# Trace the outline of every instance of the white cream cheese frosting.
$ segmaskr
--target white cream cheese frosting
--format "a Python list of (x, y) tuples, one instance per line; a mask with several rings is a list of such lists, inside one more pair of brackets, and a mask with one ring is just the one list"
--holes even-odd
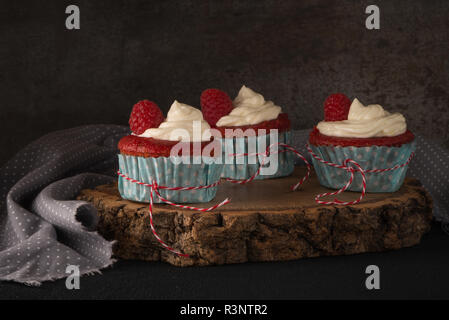
[(317, 128), (321, 133), (328, 136), (343, 137), (365, 138), (376, 137), (390, 137), (399, 135), (405, 133), (407, 129), (406, 120), (402, 114), (398, 113), (390, 113), (377, 104), (364, 106), (356, 97), (351, 104), (348, 116), (348, 120), (338, 121), (322, 121), (318, 123)]
[(277, 106), (271, 101), (266, 101), (262, 95), (243, 85), (233, 103), (234, 107), (230, 114), (220, 118), (217, 123), (217, 127), (230, 126), (254, 125), (266, 121), (276, 119), (281, 112), (281, 107)]
[(150, 128), (138, 137), (149, 137), (157, 139), (173, 141), (195, 142), (202, 141), (209, 141), (211, 137), (210, 128), (209, 124), (204, 120), (202, 112), (198, 109), (188, 105), (179, 102), (175, 100), (171, 106), (167, 114), (167, 118), (162, 122), (158, 128)]

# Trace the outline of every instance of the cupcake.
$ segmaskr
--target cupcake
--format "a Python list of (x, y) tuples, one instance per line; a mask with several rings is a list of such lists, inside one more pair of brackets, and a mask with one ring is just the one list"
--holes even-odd
[[(165, 120), (159, 107), (153, 102), (145, 100), (137, 103), (133, 108), (129, 121), (132, 134), (124, 137), (119, 141), (119, 169), (122, 174), (144, 183), (151, 184), (154, 180), (159, 186), (174, 187), (195, 187), (209, 185), (219, 181), (222, 169), (222, 164), (216, 160), (213, 151), (208, 155), (202, 154), (211, 142), (210, 127), (204, 119), (201, 111), (193, 107), (176, 101), (172, 104)], [(217, 190), (216, 186), (210, 188), (186, 191), (159, 189), (161, 196), (173, 202), (182, 203), (209, 202), (214, 198)], [(150, 187), (131, 182), (119, 175), (118, 187), (122, 198), (140, 202), (150, 202)], [(162, 202), (153, 192), (153, 202), (158, 203)]]
[[(222, 145), (222, 153), (224, 165), (221, 177), (241, 180), (250, 178), (257, 172), (261, 164), (263, 165), (256, 179), (262, 179), (287, 176), (293, 172), (294, 166), (294, 155), (288, 152), (277, 152), (279, 143), (291, 144), (290, 122), (286, 113), (282, 113), (282, 108), (271, 101), (266, 101), (262, 95), (243, 85), (233, 102), (227, 94), (217, 89), (206, 89), (201, 96), (201, 106), (205, 118), (212, 127)], [(270, 153), (267, 158), (262, 155), (270, 145), (275, 145), (270, 148)], [(278, 151), (283, 151), (281, 146)]]
[[(407, 128), (406, 120), (401, 113), (390, 113), (378, 104), (365, 106), (356, 98), (351, 102), (344, 94), (333, 94), (326, 99), (324, 106), (325, 120), (318, 123), (310, 134), (309, 145), (314, 154), (325, 161), (340, 165), (348, 158), (357, 162), (363, 170), (387, 169), (407, 163), (416, 146), (414, 135)], [(389, 171), (366, 173), (366, 192), (396, 192), (401, 186), (406, 175), (408, 164), (397, 169)], [(350, 173), (340, 168), (334, 168), (312, 157), (314, 167), (321, 185), (329, 188), (340, 189), (349, 181)], [(354, 180), (348, 190), (357, 191), (362, 191), (362, 179), (361, 174), (355, 173)]]

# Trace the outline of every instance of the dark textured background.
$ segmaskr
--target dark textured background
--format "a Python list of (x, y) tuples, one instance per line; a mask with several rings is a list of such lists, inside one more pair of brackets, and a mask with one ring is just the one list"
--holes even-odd
[[(340, 91), (351, 97), (358, 96), (364, 103), (380, 103), (390, 110), (404, 113), (411, 129), (449, 144), (449, 59), (449, 3), (444, 0), (424, 1), (411, 0), (375, 1), (381, 12), (381, 29), (370, 31), (365, 28), (365, 9), (372, 1), (267, 0), (263, 1), (108, 1), (104, 0), (78, 1), (9, 1), (0, 5), (0, 149), (0, 164), (31, 140), (53, 130), (91, 123), (107, 123), (126, 124), (132, 105), (141, 98), (154, 99), (165, 111), (175, 98), (198, 107), (201, 90), (210, 87), (218, 87), (235, 96), (240, 86), (246, 84), (283, 107), (289, 113), (295, 128), (310, 127), (322, 118), (322, 102), (329, 93)], [(65, 6), (76, 3), (81, 9), (81, 30), (65, 29)]]

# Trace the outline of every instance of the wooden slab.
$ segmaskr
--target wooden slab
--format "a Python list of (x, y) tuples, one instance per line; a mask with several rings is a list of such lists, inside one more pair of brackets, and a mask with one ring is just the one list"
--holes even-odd
[[(124, 200), (119, 195), (116, 184), (100, 186), (94, 189), (83, 190), (77, 199), (89, 201), (97, 208), (100, 216), (98, 230), (105, 238), (118, 240), (114, 250), (115, 255), (120, 258), (163, 261), (179, 266), (224, 264), (251, 261), (269, 261), (288, 260), (329, 255), (342, 255), (390, 250), (417, 245), (424, 234), (430, 230), (432, 217), (432, 200), (418, 180), (408, 178), (397, 193), (372, 193), (367, 195), (360, 204), (349, 206), (325, 206), (316, 204), (314, 196), (330, 190), (320, 186), (315, 175), (298, 191), (292, 192), (289, 187), (305, 174), (305, 168), (297, 167), (292, 177), (257, 181), (243, 186), (225, 182), (221, 185), (213, 202), (197, 205), (207, 207), (228, 197), (232, 202), (212, 212), (204, 213), (177, 208), (167, 205), (156, 205), (154, 211), (154, 222), (158, 233), (163, 240), (178, 250), (190, 254), (189, 258), (179, 257), (161, 248), (151, 232), (148, 215), (148, 205)], [(345, 200), (357, 199), (360, 193), (346, 192), (338, 198)]]

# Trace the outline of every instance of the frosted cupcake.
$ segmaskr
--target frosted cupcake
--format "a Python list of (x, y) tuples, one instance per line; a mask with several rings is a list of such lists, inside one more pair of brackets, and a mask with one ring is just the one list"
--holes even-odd
[(263, 161), (263, 168), (260, 175), (255, 179), (261, 179), (288, 176), (294, 171), (294, 159), (292, 154), (288, 152), (276, 152), (277, 146), (271, 148), (270, 158), (253, 155), (264, 153), (269, 145), (281, 143), (291, 144), (290, 122), (287, 114), (282, 112), (282, 108), (271, 101), (266, 101), (262, 95), (243, 85), (233, 102), (227, 94), (217, 89), (206, 89), (201, 96), (201, 104), (204, 117), (208, 122), (219, 134), (219, 138), (222, 144), (222, 152), (224, 163), (222, 177), (240, 180), (254, 176)]
[[(344, 160), (350, 158), (357, 162), (364, 170), (377, 169), (385, 169), (406, 163), (416, 147), (414, 136), (407, 128), (406, 120), (402, 114), (388, 112), (381, 106), (377, 104), (365, 106), (356, 98), (352, 102), (342, 94), (335, 94), (328, 97), (324, 104), (325, 120), (318, 123), (310, 134), (309, 143), (312, 150), (317, 156), (326, 161), (341, 165)], [(366, 173), (367, 192), (395, 192), (401, 187), (407, 171), (407, 165), (398, 169), (390, 171), (375, 173)], [(313, 158), (311, 158), (320, 183), (324, 186), (335, 189), (340, 189), (347, 183), (350, 173), (338, 168), (334, 168)], [(355, 179), (348, 190), (355, 191), (362, 191), (362, 176), (356, 172)]]
[[(175, 101), (172, 105), (165, 120), (159, 107), (153, 102), (145, 100), (137, 103), (133, 108), (129, 122), (132, 134), (121, 139), (119, 143), (120, 154), (118, 155), (120, 172), (141, 182), (150, 184), (155, 180), (159, 186), (176, 187), (194, 187), (212, 184), (219, 181), (223, 165), (214, 160), (215, 155), (211, 152), (210, 156), (202, 156), (202, 152), (211, 142), (210, 127), (204, 119), (200, 110), (185, 104)], [(213, 200), (218, 187), (197, 190), (181, 191), (159, 189), (161, 196), (173, 202), (183, 203), (207, 202)], [(150, 202), (150, 188), (131, 182), (120, 176), (118, 184), (119, 192), (123, 198), (140, 202)], [(152, 198), (155, 203), (161, 202), (154, 193)]]

